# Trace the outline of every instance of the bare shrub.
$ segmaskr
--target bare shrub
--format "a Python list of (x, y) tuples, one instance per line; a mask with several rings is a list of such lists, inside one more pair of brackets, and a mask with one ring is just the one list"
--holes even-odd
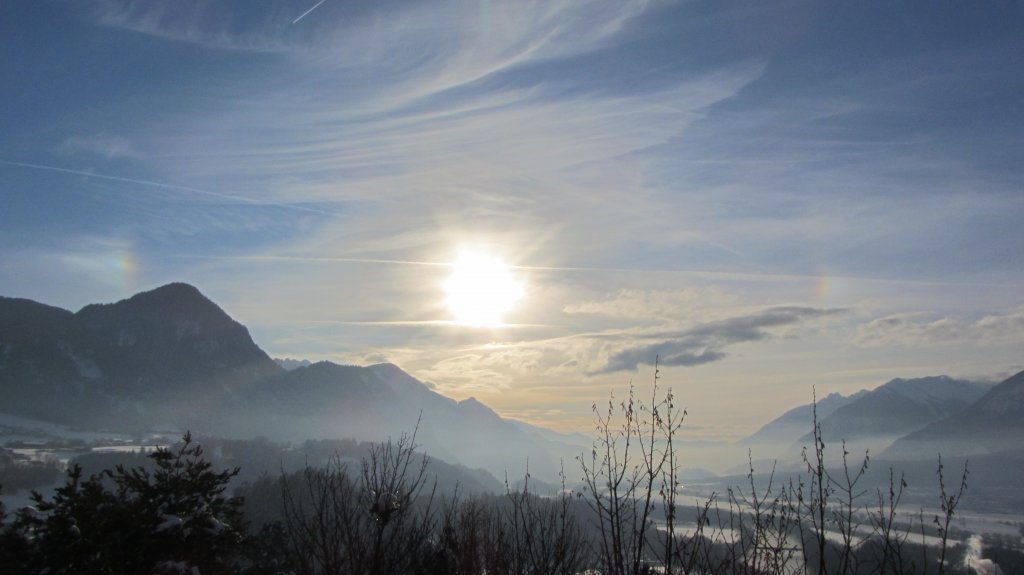
[(291, 481), (282, 478), (283, 522), (293, 561), (302, 574), (311, 575), (412, 573), (420, 569), (420, 564), (430, 555), (434, 525), (432, 506), (434, 491), (426, 492), (426, 456), (415, 454), (415, 433), (371, 447), (368, 457), (362, 461), (360, 473), (354, 480), (346, 463), (335, 457), (323, 468), (308, 467)]

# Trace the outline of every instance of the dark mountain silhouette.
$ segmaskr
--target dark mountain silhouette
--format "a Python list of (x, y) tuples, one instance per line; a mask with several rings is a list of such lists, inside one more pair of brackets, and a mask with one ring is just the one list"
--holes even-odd
[[(894, 379), (840, 406), (824, 417), (818, 412), (822, 436), (827, 442), (852, 441), (863, 441), (875, 438), (895, 438), (920, 429), (931, 423), (957, 413), (981, 397), (987, 389), (985, 385), (942, 376), (908, 379)], [(806, 444), (812, 442), (812, 434), (809, 430), (799, 441)]]
[(87, 306), (74, 315), (89, 337), (91, 355), (113, 382), (121, 386), (110, 390), (114, 393), (150, 393), (203, 391), (214, 385), (229, 392), (251, 380), (280, 373), (281, 369), (254, 343), (245, 327), (234, 320), (192, 286), (176, 282), (110, 305), (96, 304)]
[(5, 391), (0, 399), (0, 410), (65, 423), (92, 426), (110, 426), (131, 430), (167, 423), (166, 418), (185, 408), (198, 416), (207, 403), (241, 391), (251, 380), (272, 376), (282, 371), (252, 340), (245, 327), (235, 321), (193, 287), (185, 284), (170, 284), (112, 304), (90, 305), (75, 313), (25, 300), (0, 297), (0, 387)]
[(64, 403), (47, 407), (45, 401), (52, 398), (73, 398), (82, 401), (82, 381), (98, 377), (97, 369), (71, 351), (69, 341), (78, 337), (72, 312), (23, 299), (0, 298), (0, 390), (0, 409), (14, 413), (35, 416), (47, 415), (65, 420), (69, 414), (63, 412)]
[(348, 438), (383, 440), (419, 428), (417, 440), (429, 454), (451, 462), (483, 467), (500, 476), (506, 469), (512, 477), (525, 472), (527, 458), (532, 472), (554, 478), (559, 460), (572, 458), (580, 450), (549, 433), (531, 432), (503, 418), (473, 397), (460, 402), (439, 394), (395, 365), (349, 366), (323, 362), (284, 370), (254, 343), (247, 330), (192, 286), (176, 282), (112, 304), (89, 305), (76, 313), (22, 299), (0, 298), (0, 411), (90, 429), (131, 432), (159, 429), (184, 429), (230, 437), (261, 436), (299, 441), (311, 438)]
[(963, 456), (1005, 453), (1014, 455), (1015, 459), (1024, 459), (1021, 440), (1024, 435), (1024, 372), (1020, 372), (992, 388), (975, 402), (964, 409), (932, 423), (898, 440), (880, 456), (887, 459), (932, 459), (940, 452), (944, 456)]

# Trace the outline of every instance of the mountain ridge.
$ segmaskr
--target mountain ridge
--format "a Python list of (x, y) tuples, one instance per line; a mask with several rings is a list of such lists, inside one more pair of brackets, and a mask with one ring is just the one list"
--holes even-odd
[(0, 410), (59, 423), (136, 433), (154, 429), (189, 429), (231, 437), (271, 436), (291, 440), (350, 437), (365, 440), (382, 440), (411, 432), (429, 452), (450, 462), (483, 467), (500, 477), (505, 470), (515, 476), (530, 462), (531, 472), (556, 477), (558, 460), (576, 455), (577, 448), (541, 434), (530, 435), (473, 397), (460, 402), (442, 395), (392, 363), (362, 367), (320, 361), (286, 370), (254, 343), (247, 329), (191, 285), (174, 282), (112, 303), (88, 304), (75, 313), (29, 300), (0, 298), (0, 390)]
[(967, 456), (1020, 451), (1020, 439), (1024, 434), (1024, 370), (993, 386), (980, 398), (965, 409), (930, 424), (897, 440), (880, 455), (884, 458), (895, 459), (917, 459), (924, 456), (931, 457), (940, 450), (944, 455)]
[(815, 410), (819, 419), (826, 417), (842, 406), (847, 404), (870, 392), (865, 389), (846, 396), (834, 391), (814, 403), (801, 405), (788, 410), (781, 415), (765, 424), (753, 434), (742, 439), (737, 443), (754, 445), (770, 443), (783, 443), (788, 444), (798, 440), (805, 433), (813, 427), (813, 419)]
[[(895, 438), (920, 429), (929, 424), (964, 409), (983, 395), (987, 389), (981, 384), (942, 375), (907, 379), (899, 378), (893, 379), (871, 390), (852, 401), (839, 407), (827, 416), (818, 418), (822, 436), (828, 442), (843, 441), (867, 441), (873, 438)], [(812, 433), (808, 432), (799, 440), (806, 443), (812, 439)]]

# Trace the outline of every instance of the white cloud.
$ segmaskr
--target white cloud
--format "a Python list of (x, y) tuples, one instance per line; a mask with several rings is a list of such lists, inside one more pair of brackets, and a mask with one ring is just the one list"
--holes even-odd
[[(488, 2), (394, 3), (368, 9), (329, 0), (299, 24), (317, 24), (299, 46), (290, 29), (278, 29), (274, 19), (287, 20), (288, 5), (278, 4), (252, 14), (195, 3), (185, 4), (111, 2), (104, 18), (109, 23), (179, 40), (243, 48), (255, 44), (252, 34), (291, 43), (275, 78), (250, 81), (230, 106), (217, 104), (223, 92), (213, 87), (210, 107), (183, 126), (180, 117), (153, 120), (146, 144), (166, 179), (186, 177), (199, 188), (229, 191), (255, 201), (333, 205), (347, 217), (324, 224), (283, 249), (297, 254), (330, 246), (345, 253), (372, 253), (447, 242), (451, 236), (504, 234), (546, 242), (537, 249), (584, 255), (602, 250), (591, 231), (602, 228), (606, 246), (629, 237), (727, 247), (699, 230), (682, 231), (684, 222), (650, 227), (665, 211), (665, 199), (648, 188), (648, 150), (667, 143), (701, 118), (709, 106), (730, 97), (762, 72), (760, 65), (738, 65), (664, 82), (657, 90), (629, 94), (608, 92), (600, 84), (567, 90), (531, 67), (593, 51), (620, 40), (647, 2)], [(521, 76), (515, 81), (501, 76), (512, 70)]]
[(284, 0), (255, 3), (245, 0), (211, 3), (198, 0), (99, 0), (97, 15), (103, 24), (171, 40), (220, 49), (281, 52), (345, 58), (346, 65), (363, 65), (389, 58), (395, 64), (380, 71), (411, 70), (414, 64), (431, 69), (439, 89), (470, 81), (526, 59), (561, 57), (592, 48), (619, 31), (627, 20), (643, 11), (647, 0), (592, 1), (560, 0), (493, 0), (483, 3), (473, 0), (443, 0), (427, 3), (386, 1), (368, 4), (339, 0), (328, 0), (297, 24), (294, 20), (308, 10), (310, 5)]
[(649, 290), (632, 288), (622, 289), (604, 300), (588, 300), (566, 305), (562, 310), (569, 314), (585, 314), (606, 316), (611, 318), (637, 320), (647, 319), (667, 322), (698, 317), (706, 317), (713, 310), (720, 312), (722, 306), (735, 306), (738, 300), (734, 295), (728, 294), (713, 286), (672, 289)]
[(1020, 307), (1003, 314), (995, 314), (987, 315), (976, 322), (973, 326), (975, 330), (981, 337), (1005, 339), (1020, 338), (1024, 335), (1024, 307)]
[(989, 314), (975, 321), (953, 316), (940, 316), (927, 312), (904, 313), (894, 314), (875, 319), (858, 327), (854, 341), (859, 345), (869, 347), (897, 345), (904, 346), (927, 346), (954, 343), (983, 343), (989, 341), (1024, 339), (1024, 308), (1016, 308), (1000, 314)]
[(508, 366), (499, 358), (496, 362), (494, 357), (478, 353), (465, 353), (445, 358), (435, 363), (431, 368), (418, 370), (416, 375), (433, 381), (438, 392), (448, 395), (463, 395), (476, 392), (508, 389), (515, 379), (503, 368)]
[(126, 137), (118, 135), (99, 134), (90, 136), (74, 136), (66, 138), (59, 147), (60, 151), (71, 154), (87, 153), (101, 156), (109, 160), (114, 159), (138, 159), (146, 157)]

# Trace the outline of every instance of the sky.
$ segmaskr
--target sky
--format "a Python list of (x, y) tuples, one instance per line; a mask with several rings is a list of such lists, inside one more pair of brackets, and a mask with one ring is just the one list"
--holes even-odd
[[(657, 358), (660, 380), (688, 410), (689, 438), (737, 439), (813, 395), (874, 387), (894, 378), (940, 374), (997, 381), (1024, 368), (1024, 11), (1019, 3), (434, 0), (430, 2), (326, 0), (15, 0), (5, 4), (0, 34), (0, 293), (76, 310), (91, 302), (112, 302), (175, 280), (193, 284), (245, 326), (270, 356), (364, 364), (390, 360), (452, 398), (476, 397), (502, 414), (563, 430), (588, 430), (592, 405), (635, 385), (649, 390)], [(495, 326), (470, 326), (455, 318), (444, 289), (462, 253), (505, 263), (520, 296)]]

